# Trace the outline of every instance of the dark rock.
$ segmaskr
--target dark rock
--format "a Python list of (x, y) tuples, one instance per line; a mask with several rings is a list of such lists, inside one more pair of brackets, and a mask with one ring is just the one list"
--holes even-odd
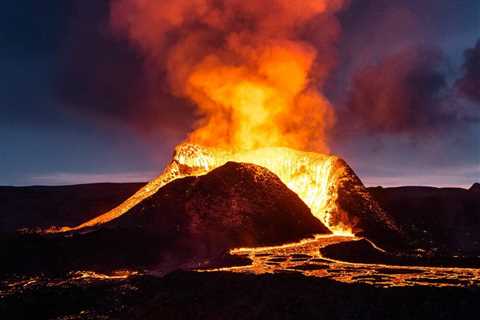
[(277, 176), (266, 169), (255, 165), (230, 162), (212, 171), (205, 176), (191, 177), (175, 180), (119, 218), (103, 226), (129, 227), (133, 225), (142, 227), (146, 233), (179, 234), (201, 240), (206, 249), (212, 247), (223, 249), (239, 246), (252, 246), (277, 244), (299, 239), (318, 233), (330, 233), (328, 229), (312, 215), (309, 209), (296, 194), (286, 187)]
[(469, 189), (469, 191), (476, 192), (480, 192), (480, 183), (474, 183)]
[(308, 271), (321, 270), (328, 269), (331, 267), (327, 264), (308, 264), (308, 263), (306, 264), (298, 265), (290, 267), (290, 269), (299, 270)]
[(480, 255), (480, 197), (473, 185), (471, 190), (456, 188), (415, 187), (375, 188), (369, 188), (370, 192), (375, 199), (397, 222), (410, 239), (415, 239), (416, 246), (429, 250), (440, 251), (452, 255), (465, 255), (476, 256)]
[(300, 259), (302, 258), (306, 259), (313, 258), (309, 255), (305, 254), (293, 254), (289, 257), (296, 259)]
[(15, 272), (34, 270), (50, 271), (83, 268), (104, 270), (131, 267), (155, 267), (164, 272), (178, 268), (189, 268), (200, 267), (216, 260), (230, 248), (278, 244), (298, 240), (320, 233), (329, 233), (328, 229), (312, 215), (308, 207), (270, 171), (259, 166), (230, 162), (203, 176), (178, 179), (170, 183), (123, 215), (96, 228), (61, 234), (39, 235), (23, 235), (0, 242), (1, 261), (9, 261), (0, 266), (0, 270)]
[(122, 202), (136, 191), (142, 187), (145, 183), (99, 183), (95, 184), (89, 184), (65, 186), (42, 186), (16, 187), (0, 186), (0, 202), (3, 206), (0, 210), (0, 232), (13, 232), (21, 228), (45, 228), (54, 225), (75, 225), (95, 217), (101, 212), (109, 210)]
[(333, 280), (307, 277), (292, 271), (283, 270), (274, 274), (259, 275), (228, 273), (219, 273), (175, 272), (162, 278), (142, 276), (110, 282), (81, 282), (67, 283), (53, 287), (49, 283), (25, 289), (0, 301), (0, 313), (4, 319), (129, 319), (268, 319), (423, 319), (469, 319), (478, 312), (478, 302), (480, 298), (480, 287), (442, 288), (423, 286), (380, 288), (364, 284), (341, 283)]
[(403, 250), (409, 247), (411, 240), (394, 218), (384, 210), (372, 196), (355, 173), (344, 160), (339, 159), (336, 167), (341, 168), (336, 171), (338, 182), (337, 191), (338, 197), (336, 202), (338, 209), (338, 221), (347, 220), (352, 227), (352, 231), (356, 236), (365, 237), (373, 241), (380, 247), (394, 251)]
[(453, 258), (449, 256), (435, 255), (418, 255), (398, 253), (394, 254), (376, 249), (369, 240), (362, 239), (362, 240), (342, 242), (330, 245), (320, 249), (322, 256), (333, 259), (338, 260), (356, 263), (386, 264), (391, 265), (416, 266), (460, 267), (471, 268), (476, 268), (480, 267), (480, 258), (473, 257), (471, 258)]

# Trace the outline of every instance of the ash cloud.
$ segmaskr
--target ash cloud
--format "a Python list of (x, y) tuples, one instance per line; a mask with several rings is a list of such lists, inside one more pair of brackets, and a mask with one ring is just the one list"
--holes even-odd
[(409, 47), (375, 60), (379, 62), (357, 67), (350, 75), (348, 89), (344, 91), (344, 100), (338, 104), (342, 107), (339, 111), (336, 131), (377, 136), (387, 134), (393, 136), (406, 134), (415, 140), (435, 136), (441, 137), (444, 133), (454, 131), (455, 135), (469, 134), (469, 126), (478, 126), (480, 122), (480, 112), (470, 104), (465, 102), (464, 97), (470, 98), (474, 105), (480, 102), (478, 94), (478, 76), (476, 68), (478, 63), (478, 53), (473, 48), (465, 51), (464, 74), (459, 80), (452, 77), (456, 72), (452, 71), (451, 64), (441, 50), (437, 48), (421, 47)]
[(353, 75), (346, 115), (356, 126), (374, 133), (398, 133), (407, 131), (430, 130), (436, 126), (446, 123), (452, 115), (444, 107), (447, 94), (447, 82), (441, 69), (443, 62), (441, 54), (437, 51), (423, 48), (411, 48), (387, 57), (377, 64), (366, 66)]
[[(480, 125), (480, 113), (476, 106), (466, 102), (456, 89), (455, 73), (442, 50), (422, 47), (410, 47), (384, 57), (377, 62), (360, 67), (353, 72), (343, 103), (337, 114), (338, 121), (334, 132), (335, 150), (347, 158), (355, 157), (368, 174), (379, 171), (382, 166), (398, 175), (402, 168), (424, 168), (420, 171), (429, 172), (434, 176), (445, 167), (451, 172), (453, 166), (458, 166), (458, 170), (466, 166), (472, 166), (479, 163), (480, 147), (478, 140)], [(472, 183), (477, 178), (471, 176), (466, 179)]]
[[(156, 133), (160, 136), (168, 135), (178, 142), (196, 127), (205, 122), (205, 110), (197, 109), (185, 87), (188, 78), (201, 61), (211, 56), (217, 57), (222, 62), (227, 61), (233, 66), (248, 62), (252, 64), (257, 58), (252, 52), (264, 46), (266, 50), (279, 39), (297, 42), (299, 49), (309, 51), (310, 44), (316, 53), (316, 62), (312, 67), (311, 81), (319, 86), (325, 82), (336, 61), (334, 44), (339, 36), (339, 25), (333, 14), (343, 6), (344, 0), (291, 2), (283, 0), (264, 0), (255, 2), (233, 1), (209, 1), (203, 0), (166, 2), (126, 0), (102, 1), (76, 1), (76, 14), (72, 19), (70, 30), (72, 40), (66, 43), (62, 71), (58, 78), (57, 92), (61, 101), (72, 112), (89, 116), (96, 121), (104, 122), (113, 121), (129, 125), (141, 132), (149, 134)], [(300, 129), (306, 127), (296, 124)], [(319, 127), (325, 124), (318, 122)]]
[[(317, 77), (316, 82), (327, 88), (327, 94), (337, 111), (337, 126), (332, 134), (335, 144), (342, 144), (342, 138), (353, 139), (346, 132), (376, 136), (385, 134), (396, 135), (408, 134), (420, 140), (426, 133), (439, 135), (455, 128), (455, 135), (470, 134), (463, 127), (478, 123), (478, 114), (470, 110), (458, 99), (460, 94), (478, 105), (478, 93), (474, 85), (478, 79), (478, 44), (467, 52), (463, 76), (456, 81), (449, 59), (436, 44), (455, 34), (461, 34), (474, 29), (475, 19), (471, 18), (480, 3), (472, 0), (448, 1), (412, 1), (351, 0), (351, 5), (338, 13), (339, 20), (329, 15), (317, 18), (302, 27), (298, 34), (299, 38), (308, 42), (316, 48), (318, 60), (322, 61), (322, 66), (313, 70), (312, 77)], [(58, 80), (58, 95), (71, 112), (89, 115), (96, 120), (115, 121), (132, 126), (140, 132), (179, 141), (190, 131), (198, 119), (194, 105), (172, 94), (167, 70), (151, 63), (157, 61), (166, 65), (166, 48), (174, 46), (177, 37), (183, 37), (193, 30), (200, 30), (198, 22), (190, 21), (187, 29), (147, 32), (148, 28), (142, 33), (155, 48), (146, 56), (138, 53), (131, 41), (113, 34), (109, 22), (111, 18), (108, 1), (75, 1), (78, 8), (70, 26), (71, 41), (65, 43), (62, 72)], [(250, 24), (248, 20), (232, 19), (229, 28), (241, 30)], [(208, 40), (210, 51), (221, 44), (222, 32)], [(186, 7), (191, 6), (185, 1), (181, 1)], [(335, 74), (330, 73), (336, 65)], [(337, 42), (339, 51), (334, 50)]]
[[(342, 37), (339, 43), (339, 65), (327, 84), (329, 96), (337, 109), (337, 124), (332, 133), (333, 151), (350, 161), (363, 177), (374, 176), (385, 170), (387, 179), (397, 176), (412, 176), (409, 172), (426, 175), (433, 181), (441, 171), (452, 176), (439, 184), (455, 184), (468, 185), (479, 179), (476, 172), (465, 173), (461, 168), (477, 166), (480, 160), (480, 113), (478, 100), (466, 99), (464, 94), (458, 88), (457, 79), (466, 78), (466, 67), (462, 75), (461, 65), (466, 62), (461, 53), (472, 45), (478, 37), (480, 2), (473, 0), (448, 1), (444, 0), (394, 0), (390, 1), (372, 0), (353, 0), (349, 9), (340, 13), (339, 21), (342, 27)], [(466, 178), (461, 181), (453, 177), (455, 173)]]
[(464, 53), (465, 61), (463, 65), (463, 77), (462, 77), (456, 81), (456, 87), (461, 94), (475, 102), (480, 104), (480, 38), (474, 47), (466, 50)]
[(456, 66), (462, 63), (455, 53), (468, 45), (465, 41), (453, 40), (451, 35), (456, 34), (460, 40), (472, 38), (472, 32), (478, 28), (478, 16), (474, 10), (480, 10), (480, 3), (472, 0), (462, 0), (457, 2), (422, 0), (387, 1), (373, 0), (357, 1), (353, 0), (350, 9), (340, 14), (340, 21), (344, 32), (340, 44), (340, 60), (339, 66), (329, 83), (329, 93), (338, 109), (337, 124), (334, 134), (336, 139), (342, 140), (365, 136), (384, 138), (386, 134), (393, 139), (408, 136), (413, 143), (434, 137), (440, 140), (448, 133), (471, 140), (472, 128), (479, 125), (480, 115), (462, 100), (459, 92), (474, 99), (475, 63), (475, 49), (466, 50), (463, 79), (456, 80), (460, 71)]
[[(154, 78), (159, 74), (166, 73), (171, 91), (174, 95), (189, 100), (195, 104), (198, 117), (193, 131), (187, 139), (198, 144), (237, 149), (249, 149), (277, 145), (321, 151), (329, 150), (325, 134), (331, 127), (334, 118), (331, 106), (323, 94), (322, 88), (335, 60), (325, 53), (330, 52), (338, 34), (335, 13), (342, 9), (345, 0), (304, 0), (300, 1), (278, 0), (245, 1), (241, 0), (218, 1), (214, 0), (182, 0), (171, 2), (121, 0), (111, 2), (111, 25), (120, 37), (127, 38), (145, 59), (149, 74)], [(322, 36), (307, 37), (309, 27)], [(321, 47), (324, 54), (318, 57), (316, 45)]]
[(187, 102), (173, 96), (169, 91), (166, 84), (167, 80), (165, 74), (156, 74), (154, 80), (151, 74), (146, 74), (144, 58), (124, 39), (117, 37), (112, 33), (109, 23), (110, 7), (107, 1), (85, 0), (87, 1), (74, 1), (74, 14), (68, 25), (68, 40), (64, 41), (62, 52), (59, 58), (60, 70), (57, 74), (55, 84), (56, 97), (64, 106), (67, 112), (88, 118), (102, 126), (113, 124), (131, 128), (141, 136), (153, 139), (162, 139), (162, 143), (176, 144), (190, 129), (194, 120), (193, 107)]

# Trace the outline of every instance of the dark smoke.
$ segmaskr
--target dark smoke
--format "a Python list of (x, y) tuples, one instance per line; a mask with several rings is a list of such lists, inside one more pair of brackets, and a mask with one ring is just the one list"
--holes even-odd
[(349, 120), (349, 125), (354, 124), (357, 129), (364, 129), (370, 132), (379, 133), (395, 133), (430, 130), (449, 121), (452, 115), (445, 108), (445, 101), (447, 94), (447, 83), (443, 70), (445, 62), (440, 52), (434, 50), (422, 48), (410, 48), (387, 57), (378, 63), (361, 68), (352, 77), (351, 87), (349, 91), (346, 111), (344, 117)]
[[(319, 61), (338, 60), (337, 74), (327, 80), (327, 86), (336, 98), (332, 99), (337, 111), (338, 131), (343, 135), (346, 130), (373, 135), (388, 133), (396, 135), (405, 133), (421, 136), (427, 132), (439, 132), (456, 128), (478, 120), (478, 115), (466, 116), (456, 94), (460, 93), (476, 103), (480, 102), (479, 91), (479, 44), (465, 52), (464, 75), (454, 83), (455, 91), (450, 84), (447, 60), (439, 49), (431, 49), (430, 42), (434, 42), (443, 36), (460, 32), (462, 28), (472, 29), (471, 12), (480, 5), (475, 0), (463, 0), (456, 2), (441, 0), (406, 1), (352, 0), (350, 7), (339, 14), (340, 20), (337, 28), (332, 21), (329, 33), (324, 32), (313, 22), (303, 29), (302, 37), (317, 46)], [(57, 94), (61, 101), (70, 111), (99, 119), (128, 125), (145, 134), (164, 137), (178, 141), (182, 140), (190, 130), (196, 118), (195, 108), (186, 101), (175, 97), (170, 92), (165, 74), (145, 72), (145, 61), (126, 39), (113, 36), (109, 25), (110, 11), (108, 1), (75, 0), (76, 9), (69, 28), (69, 41), (65, 42), (61, 61), (63, 65), (57, 81)], [(337, 60), (330, 44), (340, 32), (339, 55)], [(323, 79), (336, 62), (328, 62), (327, 72), (317, 72), (314, 76)], [(322, 21), (317, 24), (321, 26), (326, 23)], [(321, 19), (331, 19), (327, 16)]]
[(87, 1), (75, 1), (76, 10), (69, 26), (69, 40), (64, 43), (63, 53), (60, 62), (62, 66), (57, 76), (56, 95), (68, 111), (88, 117), (103, 124), (111, 122), (131, 127), (142, 135), (150, 137), (161, 137), (177, 143), (189, 131), (193, 121), (193, 107), (185, 101), (171, 95), (164, 75), (160, 74), (153, 80), (148, 78), (145, 69), (145, 60), (130, 45), (127, 41), (114, 36), (109, 25), (109, 9), (108, 1)]
[[(413, 144), (430, 139), (447, 142), (446, 136), (472, 141), (471, 130), (480, 123), (480, 114), (472, 110), (461, 98), (455, 84), (456, 78), (460, 70), (452, 67), (459, 64), (452, 55), (453, 49), (461, 43), (452, 41), (452, 34), (468, 39), (472, 31), (478, 28), (478, 13), (480, 9), (480, 2), (472, 0), (449, 1), (445, 0), (394, 0), (390, 1), (372, 0), (352, 0), (350, 8), (339, 15), (343, 34), (340, 43), (340, 61), (338, 69), (327, 85), (334, 104), (338, 109), (337, 116), (337, 126), (332, 140), (339, 144), (346, 140), (357, 139), (361, 136), (381, 140), (388, 136), (390, 142), (408, 137)], [(466, 55), (465, 76), (472, 69), (474, 52)], [(474, 77), (470, 76), (465, 83), (472, 87)]]
[(463, 67), (464, 76), (456, 81), (456, 86), (460, 93), (475, 102), (480, 103), (480, 40), (478, 40), (475, 47), (465, 50), (464, 54), (465, 60)]

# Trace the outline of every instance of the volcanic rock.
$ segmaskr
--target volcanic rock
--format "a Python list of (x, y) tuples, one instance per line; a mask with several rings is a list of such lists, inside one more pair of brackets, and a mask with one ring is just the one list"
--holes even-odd
[(215, 257), (229, 249), (237, 247), (246, 247), (279, 244), (297, 240), (317, 234), (330, 232), (319, 220), (313, 217), (308, 207), (300, 200), (298, 196), (284, 185), (278, 177), (266, 169), (252, 164), (228, 163), (203, 176), (192, 176), (173, 181), (117, 219), (103, 225), (102, 228), (140, 228), (145, 236), (158, 240), (159, 243), (148, 243), (154, 247), (163, 246), (169, 251), (189, 253), (182, 257), (186, 259)]
[[(334, 233), (350, 233), (360, 237), (366, 237), (382, 248), (398, 251), (408, 248), (412, 242), (393, 217), (386, 212), (370, 194), (353, 170), (344, 160), (336, 156), (310, 152), (305, 152), (287, 148), (266, 148), (254, 150), (249, 152), (226, 155), (220, 151), (195, 145), (183, 144), (176, 148), (172, 161), (165, 171), (174, 174), (178, 171), (180, 175), (187, 175), (192, 172), (196, 173), (204, 171), (204, 167), (215, 167), (219, 159), (232, 158), (247, 162), (251, 161), (266, 168), (277, 174), (284, 183), (288, 185), (303, 199), (314, 215), (318, 219)], [(302, 187), (304, 181), (308, 181), (307, 187)]]
[(272, 245), (298, 240), (317, 234), (330, 232), (310, 211), (297, 195), (285, 186), (278, 177), (266, 169), (255, 165), (230, 162), (203, 176), (193, 176), (175, 180), (116, 219), (93, 228), (66, 233), (39, 235), (25, 235), (14, 241), (1, 242), (6, 246), (2, 252), (8, 254), (1, 259), (10, 262), (1, 266), (9, 271), (27, 268), (48, 271), (84, 268), (101, 270), (130, 267), (154, 267), (164, 272), (181, 267), (191, 268), (208, 263), (232, 248), (250, 246)]
[(473, 185), (470, 189), (454, 188), (417, 187), (411, 187), (377, 188), (369, 188), (370, 192), (378, 203), (394, 218), (408, 236), (409, 240), (414, 238), (417, 246), (428, 250), (441, 251), (446, 254), (462, 256), (480, 256), (480, 196)]
[(222, 249), (240, 246), (270, 245), (298, 239), (318, 233), (331, 233), (322, 223), (313, 217), (310, 211), (297, 195), (285, 186), (278, 177), (266, 169), (252, 164), (229, 162), (204, 176), (194, 176), (175, 180), (116, 220), (105, 226), (113, 225), (119, 227), (135, 225), (140, 226), (147, 232), (158, 233), (160, 229), (164, 229), (161, 234), (176, 233), (203, 240), (212, 240), (212, 243), (202, 243), (207, 247), (219, 247), (218, 243), (224, 245)]
[(288, 148), (274, 147), (235, 152), (221, 149), (209, 148), (191, 144), (181, 144), (175, 148), (172, 159), (160, 176), (154, 179), (117, 207), (95, 218), (74, 227), (52, 228), (53, 232), (61, 232), (84, 229), (108, 223), (120, 217), (147, 198), (152, 196), (160, 189), (167, 184), (182, 177), (206, 174), (230, 161), (255, 164), (267, 168), (275, 174), (305, 202), (314, 216), (333, 232), (337, 234), (351, 234), (367, 237), (381, 247), (395, 249), (402, 249), (411, 242), (391, 216), (385, 212), (371, 196), (360, 180), (345, 161), (335, 156), (318, 153), (300, 151)]
[(402, 253), (398, 253), (394, 254), (377, 249), (369, 240), (361, 239), (363, 240), (349, 241), (332, 244), (320, 249), (322, 256), (338, 260), (356, 263), (364, 263), (379, 264), (413, 266), (427, 266), (450, 267), (465, 267), (478, 268), (480, 265), (480, 258), (476, 257), (454, 257), (430, 253), (421, 253), (413, 254), (413, 252), (408, 254)]
[(335, 217), (340, 220), (345, 220), (349, 222), (352, 228), (352, 232), (357, 236), (367, 238), (383, 248), (397, 251), (406, 249), (410, 245), (411, 241), (404, 231), (391, 215), (384, 210), (372, 196), (355, 173), (344, 160), (338, 159), (336, 164), (337, 197), (336, 202), (337, 208)]

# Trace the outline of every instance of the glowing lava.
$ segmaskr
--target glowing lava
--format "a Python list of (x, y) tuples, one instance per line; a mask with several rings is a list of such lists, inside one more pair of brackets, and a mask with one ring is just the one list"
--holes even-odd
[(73, 228), (65, 227), (58, 229), (52, 229), (48, 231), (68, 231), (91, 227), (110, 221), (120, 216), (142, 201), (155, 193), (163, 186), (173, 180), (187, 176), (205, 174), (229, 161), (251, 163), (265, 167), (274, 173), (293, 191), (300, 197), (311, 210), (313, 215), (321, 221), (334, 233), (348, 235), (352, 233), (350, 222), (336, 205), (337, 196), (338, 180), (345, 175), (343, 161), (336, 157), (317, 153), (296, 151), (292, 149), (277, 147), (259, 149), (241, 152), (229, 152), (222, 150), (202, 147), (190, 144), (182, 144), (176, 148), (173, 159), (160, 176), (150, 182), (124, 202), (115, 208), (93, 219)]
[(322, 255), (321, 249), (334, 244), (359, 240), (363, 238), (333, 235), (319, 235), (312, 239), (307, 239), (297, 242), (276, 246), (249, 248), (239, 248), (230, 250), (231, 254), (251, 259), (251, 263), (241, 266), (196, 270), (203, 272), (213, 272), (217, 271), (254, 274), (279, 273), (300, 273), (304, 275), (322, 278), (327, 278), (346, 283), (362, 283), (382, 287), (428, 286), (441, 287), (455, 287), (476, 286), (480, 285), (480, 269), (474, 268), (439, 267), (417, 266), (408, 266), (366, 263), (352, 263), (331, 259)]

